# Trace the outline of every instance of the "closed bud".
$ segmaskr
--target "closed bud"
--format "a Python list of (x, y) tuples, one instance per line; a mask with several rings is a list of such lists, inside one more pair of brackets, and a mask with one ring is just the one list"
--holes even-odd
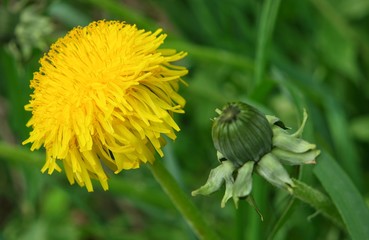
[(256, 172), (274, 186), (284, 189), (293, 194), (294, 184), (288, 173), (282, 164), (293, 165), (312, 164), (316, 163), (315, 159), (320, 154), (320, 150), (316, 149), (316, 145), (300, 139), (308, 117), (305, 110), (302, 123), (295, 133), (291, 134), (288, 133), (289, 128), (277, 117), (263, 114), (253, 107), (245, 103), (239, 102), (228, 103), (222, 110), (217, 109), (218, 116), (214, 118), (212, 130), (212, 136), (214, 145), (217, 151), (217, 157), (220, 163), (219, 166), (210, 171), (210, 175), (207, 182), (200, 188), (192, 192), (192, 195), (208, 195), (220, 189), (223, 184), (225, 184), (225, 193), (220, 206), (224, 207), (227, 201), (232, 197), (237, 208), (239, 200), (245, 199), (258, 211), (252, 199), (252, 175)]
[(239, 167), (248, 161), (258, 162), (262, 156), (271, 151), (273, 133), (269, 123), (265, 116), (255, 108), (245, 103), (239, 102), (234, 102), (226, 105), (222, 110), (218, 110), (219, 116), (214, 119), (212, 130), (212, 136), (214, 145), (217, 150), (224, 155), (225, 158), (231, 161)]

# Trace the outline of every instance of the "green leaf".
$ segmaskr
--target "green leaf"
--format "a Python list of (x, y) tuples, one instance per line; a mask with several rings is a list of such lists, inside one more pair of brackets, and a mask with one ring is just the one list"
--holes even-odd
[(267, 49), (274, 27), (278, 11), (280, 2), (280, 0), (275, 1), (273, 0), (269, 0), (264, 3), (262, 10), (259, 29), (257, 41), (257, 45), (255, 69), (255, 83), (257, 87), (262, 83), (262, 79), (264, 74), (265, 67), (267, 60)]
[(135, 24), (139, 27), (137, 28), (151, 29), (153, 30), (158, 28), (158, 24), (154, 22), (142, 14), (137, 11), (130, 8), (124, 4), (122, 4), (118, 1), (112, 0), (98, 1), (100, 0), (84, 0), (81, 2), (85, 2), (95, 6), (96, 7), (112, 15), (112, 17), (119, 18), (125, 21), (130, 24)]
[(350, 133), (356, 138), (362, 141), (364, 141), (369, 142), (369, 115), (367, 114), (368, 115), (363, 115), (355, 118), (351, 121), (350, 126)]
[(324, 59), (328, 66), (334, 68), (336, 72), (337, 72), (349, 77), (350, 80), (357, 82), (360, 76), (358, 65), (356, 59), (357, 48), (354, 42), (347, 38), (347, 36), (339, 32), (335, 29), (330, 26), (326, 21), (322, 21), (317, 29), (318, 34), (317, 35), (316, 43), (319, 47), (321, 54), (322, 59)]
[(61, 1), (55, 1), (50, 4), (50, 5), (48, 9), (49, 14), (54, 18), (56, 18), (67, 26), (71, 28), (72, 28), (79, 25), (80, 26), (85, 26), (89, 24), (92, 20), (92, 18), (86, 14), (83, 10), (79, 9), (72, 5)]
[(364, 184), (362, 170), (360, 166), (361, 162), (355, 143), (350, 135), (349, 130), (348, 118), (347, 114), (343, 108), (336, 100), (332, 98), (326, 97), (324, 101), (326, 118), (329, 124), (329, 128), (331, 132), (332, 140), (334, 144), (335, 150), (335, 156), (339, 161), (344, 169), (345, 169), (352, 180), (357, 186), (361, 190)]
[(343, 220), (352, 239), (355, 240), (369, 239), (369, 229), (367, 225), (369, 222), (369, 209), (361, 195), (348, 176), (332, 157), (326, 153), (322, 153), (318, 163), (314, 170), (314, 172), (335, 204)]

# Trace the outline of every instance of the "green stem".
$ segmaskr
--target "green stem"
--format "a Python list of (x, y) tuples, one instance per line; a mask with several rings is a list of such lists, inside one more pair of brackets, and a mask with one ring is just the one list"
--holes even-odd
[(160, 161), (155, 161), (155, 164), (149, 165), (153, 175), (170, 198), (174, 204), (200, 239), (210, 240), (211, 239), (219, 239), (213, 230), (208, 225), (204, 220), (201, 214), (195, 206), (189, 199), (187, 195), (183, 192), (178, 184), (173, 177), (162, 164)]
[[(290, 215), (291, 215), (292, 211), (292, 209), (296, 201), (296, 198), (292, 196), (291, 196), (288, 201), (288, 202), (282, 212), (282, 213), (277, 220), (273, 227), (271, 231), (268, 235), (267, 239), (270, 240), (274, 239), (275, 236), (279, 230), (287, 220)], [(301, 166), (297, 166), (298, 174), (298, 180), (301, 180), (302, 176), (302, 168)]]
[(317, 190), (298, 180), (294, 179), (293, 180), (295, 187), (293, 192), (293, 196), (308, 204), (314, 208), (337, 225), (343, 229), (345, 229), (344, 224), (341, 217), (332, 201), (324, 194)]
[(12, 145), (3, 141), (0, 141), (0, 158), (5, 158), (3, 159), (9, 160), (13, 163), (21, 163), (19, 164), (30, 163), (38, 165), (36, 166), (41, 166), (42, 162), (43, 161), (40, 161), (45, 159), (45, 155), (43, 153), (37, 152), (30, 152), (30, 150), (20, 146), (14, 145)]
[(247, 209), (245, 204), (239, 204), (238, 209), (235, 210), (236, 216), (235, 215), (236, 221), (236, 225), (235, 234), (233, 239), (241, 240), (245, 239), (245, 223), (247, 220)]
[(291, 197), (288, 202), (282, 213), (276, 223), (273, 227), (267, 238), (269, 240), (271, 240), (275, 238), (275, 236), (279, 230), (286, 221), (291, 212), (292, 206), (293, 206), (295, 202), (295, 198), (293, 197)]
[[(263, 239), (263, 232), (262, 225), (263, 223), (260, 216), (255, 209), (251, 208), (249, 208), (247, 218), (246, 238), (244, 239)], [(268, 186), (266, 185), (264, 180), (259, 177), (255, 178), (255, 176), (254, 175), (253, 181), (253, 185), (252, 196), (253, 196), (258, 208), (263, 212), (263, 209), (266, 209), (268, 204), (267, 202), (267, 198)]]

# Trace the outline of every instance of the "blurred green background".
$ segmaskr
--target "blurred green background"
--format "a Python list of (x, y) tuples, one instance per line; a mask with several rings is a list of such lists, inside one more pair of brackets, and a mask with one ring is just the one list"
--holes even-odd
[[(331, 154), (352, 181), (355, 187), (368, 204), (369, 154), (369, 0), (303, 0), (299, 1), (217, 0), (120, 0), (64, 0), (23, 1), (1, 0), (0, 5), (0, 240), (57, 239), (197, 239), (152, 176), (146, 166), (110, 177), (110, 191), (105, 192), (96, 184), (96, 192), (90, 193), (76, 185), (70, 186), (64, 174), (55, 173), (51, 176), (39, 173), (44, 160), (43, 152), (33, 153), (21, 145), (31, 131), (24, 126), (31, 115), (23, 110), (30, 97), (29, 82), (39, 67), (38, 60), (53, 42), (75, 26), (84, 26), (94, 20), (104, 19), (125, 21), (151, 31), (161, 27), (168, 36), (163, 47), (187, 51), (189, 56), (180, 63), (191, 71), (185, 79), (189, 85), (180, 90), (187, 100), (186, 114), (176, 117), (181, 127), (177, 140), (165, 146), (164, 162), (188, 195), (206, 181), (209, 171), (217, 165), (216, 154), (211, 141), (211, 118), (215, 116), (214, 110), (229, 101), (241, 100), (257, 106), (267, 114), (277, 115), (289, 126), (296, 129), (302, 118), (302, 108), (307, 109), (310, 118), (303, 137), (316, 143), (322, 151)], [(207, 197), (198, 196), (192, 199), (208, 222), (223, 239), (351, 239), (346, 231), (333, 224), (307, 205), (293, 200), (283, 191), (272, 187), (259, 177), (255, 176), (253, 195), (264, 217), (263, 223), (247, 202), (241, 202), (238, 211), (230, 201), (224, 209), (220, 209), (221, 191)], [(324, 176), (314, 171), (314, 165), (301, 168), (289, 168), (291, 175), (325, 192)], [(288, 207), (288, 212), (282, 223), (276, 224)], [(351, 205), (353, 218), (359, 209)], [(345, 191), (346, 183), (340, 183), (341, 191)]]

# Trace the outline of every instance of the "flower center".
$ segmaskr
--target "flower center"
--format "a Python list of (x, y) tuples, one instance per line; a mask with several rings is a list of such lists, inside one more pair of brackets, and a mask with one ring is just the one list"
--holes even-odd
[(223, 110), (222, 115), (221, 115), (219, 120), (222, 122), (226, 123), (230, 123), (237, 120), (238, 116), (241, 112), (241, 111), (237, 105), (230, 104), (227, 108)]

